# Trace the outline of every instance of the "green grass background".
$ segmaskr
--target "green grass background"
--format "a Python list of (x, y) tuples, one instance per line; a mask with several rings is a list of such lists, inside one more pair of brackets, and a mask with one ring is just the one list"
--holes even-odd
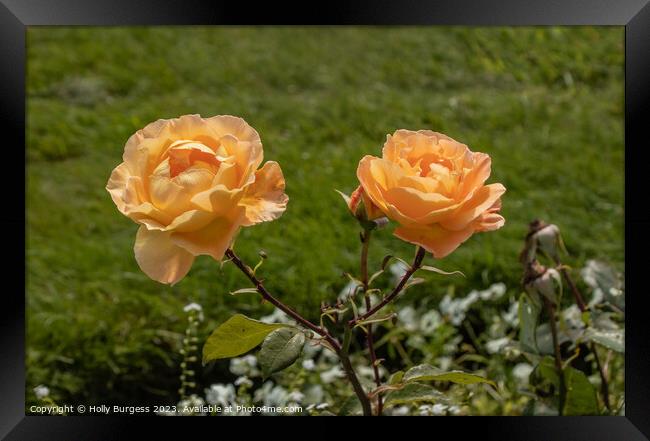
[[(503, 280), (516, 293), (520, 275), (517, 257), (529, 221), (537, 216), (560, 225), (575, 265), (587, 258), (600, 258), (622, 267), (623, 256), (623, 28), (465, 28), (459, 27), (325, 28), (65, 28), (35, 27), (28, 29), (27, 194), (27, 347), (28, 399), (35, 384), (46, 383), (61, 402), (157, 402), (174, 399), (179, 358), (176, 351), (185, 323), (182, 306), (194, 300), (206, 308), (202, 338), (235, 310), (257, 317), (272, 310), (253, 296), (231, 297), (228, 291), (249, 286), (235, 268), (200, 257), (187, 277), (173, 288), (149, 280), (138, 268), (131, 251), (137, 226), (118, 212), (104, 188), (111, 171), (120, 161), (126, 138), (150, 121), (196, 112), (204, 116), (230, 114), (242, 116), (261, 133), (266, 159), (279, 161), (285, 174), (290, 204), (279, 221), (244, 229), (237, 242), (238, 253), (250, 263), (256, 263), (259, 248), (270, 254), (261, 271), (270, 290), (305, 314), (316, 318), (320, 301), (333, 299), (346, 282), (341, 272), (356, 270), (359, 248), (358, 229), (334, 188), (349, 192), (356, 186), (355, 173), (358, 160), (365, 154), (379, 155), (386, 135), (399, 128), (430, 129), (445, 133), (494, 158), (491, 182), (502, 182), (508, 189), (502, 204), (507, 226), (494, 233), (476, 235), (437, 266), (466, 273), (466, 279), (431, 276), (429, 283), (409, 290), (408, 299), (442, 295), (452, 283), (457, 295)], [(387, 252), (410, 259), (413, 248), (391, 236), (391, 227), (377, 235), (370, 257), (375, 267)], [(207, 377), (219, 378), (219, 367)]]

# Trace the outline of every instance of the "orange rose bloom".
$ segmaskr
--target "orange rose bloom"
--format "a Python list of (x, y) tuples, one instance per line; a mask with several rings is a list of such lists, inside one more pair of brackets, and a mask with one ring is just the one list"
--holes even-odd
[(219, 261), (241, 227), (276, 219), (285, 211), (288, 198), (284, 193), (285, 183), (279, 164), (270, 161), (258, 169), (263, 160), (263, 148), (258, 133), (241, 118), (230, 116), (216, 116), (204, 119), (197, 115), (186, 115), (175, 119), (157, 121), (136, 132), (126, 143), (122, 163), (114, 169), (106, 187), (118, 209), (124, 214), (140, 225), (134, 248), (136, 259), (141, 269), (151, 278), (163, 283), (175, 283), (186, 275), (197, 255), (209, 255)]
[(443, 134), (425, 130), (416, 131), (398, 130), (384, 144), (382, 158), (366, 155), (358, 164), (357, 175), (365, 194), (384, 215), (400, 224), (394, 233), (399, 238), (423, 247), (437, 258), (445, 257), (476, 232), (489, 231), (501, 228), (505, 222), (504, 218), (498, 213), (505, 188), (501, 183), (484, 185), (491, 172), (491, 160), (488, 154), (470, 151), (468, 147)]

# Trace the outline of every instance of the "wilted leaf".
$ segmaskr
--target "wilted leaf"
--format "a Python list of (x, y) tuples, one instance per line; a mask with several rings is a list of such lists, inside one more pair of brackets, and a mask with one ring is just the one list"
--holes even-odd
[(368, 286), (371, 286), (375, 279), (381, 275), (384, 271), (383, 269), (374, 273), (368, 280)]
[(397, 316), (397, 314), (395, 313), (388, 313), (390, 314), (377, 315), (373, 315), (367, 319), (356, 322), (355, 326), (364, 326), (370, 324), (383, 322), (392, 320), (393, 318)]
[(285, 327), (274, 330), (264, 339), (258, 358), (263, 375), (266, 378), (273, 373), (284, 369), (293, 364), (300, 355), (305, 341), (305, 337), (302, 331), (294, 328)]
[(426, 266), (421, 266), (420, 269), (427, 271), (432, 272), (443, 275), (454, 275), (458, 274), (464, 277), (466, 276), (460, 271), (456, 271), (448, 272), (432, 266), (428, 266), (424, 265)]
[(256, 293), (258, 292), (256, 288), (245, 288), (230, 292), (231, 295), (236, 295), (248, 293)]
[(427, 279), (419, 278), (411, 278), (404, 286), (402, 289), (402, 291), (406, 291), (407, 289), (411, 287), (425, 282), (426, 280)]
[(278, 328), (288, 326), (283, 324), (269, 324), (254, 320), (240, 314), (236, 314), (218, 327), (208, 338), (203, 348), (203, 364), (214, 360), (235, 357), (247, 352), (260, 344), (269, 333)]

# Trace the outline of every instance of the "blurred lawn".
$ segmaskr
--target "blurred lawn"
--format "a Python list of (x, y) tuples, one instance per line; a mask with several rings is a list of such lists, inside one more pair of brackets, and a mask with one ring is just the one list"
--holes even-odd
[[(278, 160), (284, 169), (290, 203), (281, 220), (243, 230), (236, 249), (251, 264), (262, 247), (270, 256), (261, 270), (271, 291), (313, 318), (321, 300), (333, 299), (346, 282), (340, 273), (356, 270), (359, 247), (357, 228), (334, 189), (353, 190), (357, 161), (365, 154), (379, 154), (386, 135), (399, 128), (426, 128), (443, 132), (494, 158), (491, 182), (502, 182), (508, 189), (502, 203), (507, 225), (499, 232), (475, 236), (438, 266), (448, 270), (462, 270), (468, 279), (453, 279), (457, 295), (501, 280), (516, 292), (520, 274), (517, 257), (528, 221), (536, 216), (560, 224), (576, 264), (586, 258), (599, 258), (623, 266), (623, 28), (216, 28), (189, 27), (149, 28), (61, 28), (35, 27), (28, 30), (27, 268), (28, 278), (28, 393), (39, 382), (50, 386), (56, 399), (84, 402), (157, 402), (174, 399), (178, 358), (175, 351), (185, 324), (182, 306), (193, 300), (204, 305), (207, 320), (201, 331), (203, 336), (235, 309), (256, 317), (271, 310), (253, 297), (231, 297), (228, 291), (249, 285), (231, 265), (223, 268), (205, 256), (199, 259), (188, 276), (174, 288), (155, 283), (140, 272), (131, 252), (137, 226), (118, 212), (104, 188), (111, 170), (119, 163), (126, 138), (150, 121), (188, 113), (240, 115), (261, 133), (266, 159)], [(412, 248), (391, 236), (389, 229), (378, 235), (370, 258), (375, 265), (388, 252), (410, 259)], [(430, 282), (408, 292), (411, 299), (445, 292), (452, 280), (433, 275)]]

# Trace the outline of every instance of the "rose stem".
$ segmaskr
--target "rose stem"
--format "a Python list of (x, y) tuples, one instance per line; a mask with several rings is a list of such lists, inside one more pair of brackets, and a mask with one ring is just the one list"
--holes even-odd
[(349, 359), (347, 352), (343, 350), (339, 342), (325, 329), (314, 324), (286, 305), (271, 295), (266, 289), (262, 283), (255, 275), (250, 267), (243, 263), (241, 259), (230, 248), (226, 250), (225, 255), (231, 260), (254, 285), (259, 294), (267, 301), (285, 313), (303, 326), (313, 331), (324, 338), (334, 350), (339, 357), (345, 372), (362, 406), (364, 415), (371, 416), (371, 407), (369, 399), (362, 387), (354, 370)]
[(557, 327), (555, 313), (555, 305), (550, 302), (545, 296), (543, 299), (548, 313), (554, 349), (555, 361), (555, 365), (558, 377), (559, 385), (559, 416), (563, 416), (563, 410), (566, 392), (566, 387), (563, 373), (561, 356), (557, 333)]
[[(601, 380), (601, 392), (605, 406), (610, 412), (611, 410), (609, 396), (609, 388), (607, 376), (600, 361), (596, 346), (593, 342), (590, 342), (590, 349), (594, 357)], [(585, 303), (584, 298), (574, 282), (566, 268), (562, 267), (562, 263), (558, 257), (554, 260), (558, 266), (561, 267), (561, 272), (565, 280), (570, 288), (576, 303), (582, 313), (583, 312), (587, 311), (587, 307)]]
[(360, 321), (362, 321), (370, 317), (394, 299), (402, 290), (405, 284), (416, 271), (421, 267), (423, 259), (425, 255), (425, 249), (421, 247), (418, 247), (413, 263), (411, 266), (402, 277), (391, 293), (383, 299), (367, 312), (353, 319), (348, 322), (350, 326), (354, 326)]
[[(371, 300), (368, 291), (369, 287), (368, 266), (368, 254), (371, 235), (371, 230), (364, 230), (361, 234), (362, 242), (362, 246), (360, 266), (361, 270), (361, 279), (363, 286), (366, 307), (366, 311), (371, 309)], [(367, 325), (367, 343), (373, 369), (375, 381), (377, 387), (381, 386), (381, 382), (376, 354), (374, 348), (374, 341), (373, 337), (372, 324)], [(383, 406), (381, 394), (377, 394), (377, 415), (381, 417)]]

